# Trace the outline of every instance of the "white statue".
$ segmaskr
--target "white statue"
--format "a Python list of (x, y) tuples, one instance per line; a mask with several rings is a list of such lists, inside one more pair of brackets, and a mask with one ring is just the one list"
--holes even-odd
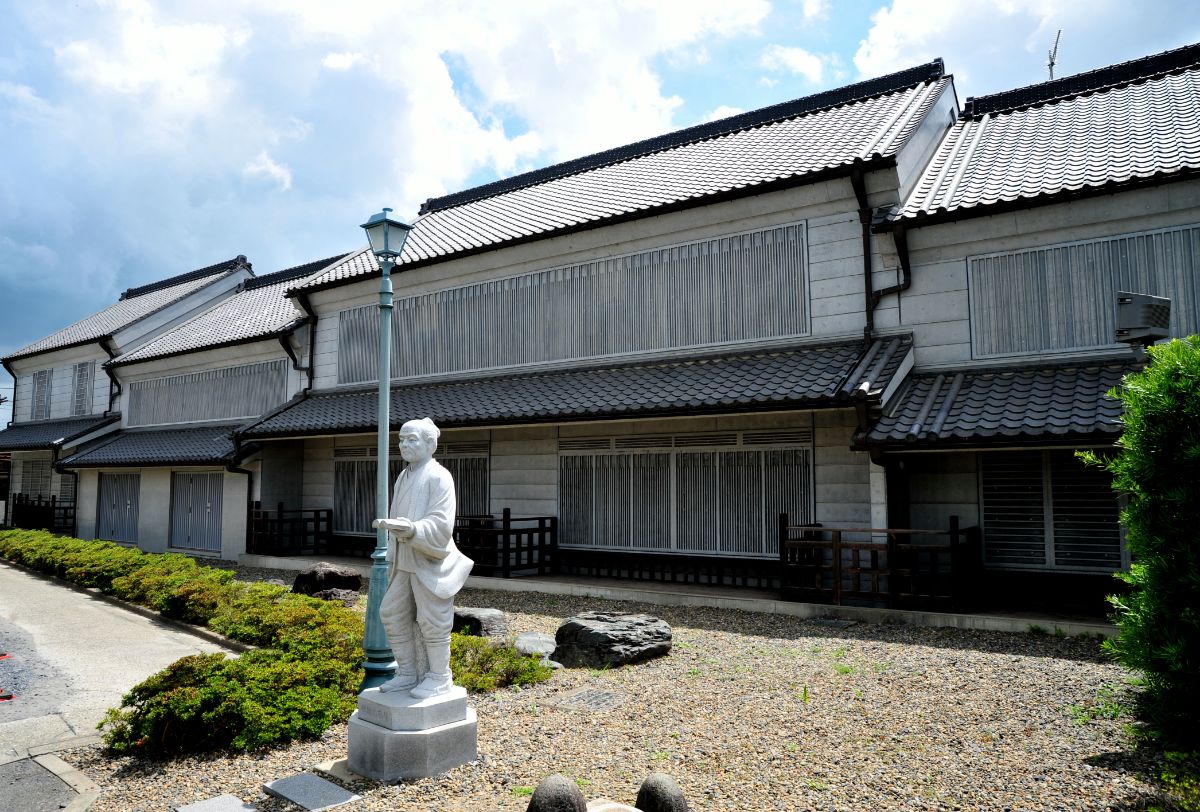
[[(397, 663), (396, 676), (379, 687), (384, 692), (410, 689), (412, 697), (427, 698), (448, 692), (453, 684), (449, 663), (454, 595), (461, 589), (474, 563), (458, 550), (452, 538), (456, 505), (453, 476), (433, 458), (440, 431), (429, 418), (407, 421), (400, 429), (400, 452), (407, 465), (396, 480), (388, 518), (376, 520), (373, 526), (389, 530), (388, 559), (389, 565), (388, 584), (380, 606), (380, 619)], [(418, 636), (424, 644), (428, 667), (426, 673), (418, 673), (420, 658), (416, 649)]]

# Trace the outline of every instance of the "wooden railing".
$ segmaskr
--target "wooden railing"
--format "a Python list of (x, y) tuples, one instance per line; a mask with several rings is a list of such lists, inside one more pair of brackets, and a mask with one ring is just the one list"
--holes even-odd
[(74, 500), (64, 500), (54, 496), (46, 497), (14, 493), (6, 503), (6, 524), (20, 529), (43, 529), (58, 533), (74, 533), (75, 527), (76, 504)]
[(265, 509), (256, 500), (250, 508), (247, 536), (247, 552), (263, 555), (302, 555), (328, 552), (332, 536), (332, 509), (286, 509), (281, 501), (274, 509)]
[(506, 508), (499, 519), (493, 516), (458, 516), (455, 523), (454, 538), (459, 549), (475, 562), (472, 575), (508, 578), (515, 574), (548, 574), (554, 571), (557, 558), (557, 517), (516, 517)]
[(779, 540), (782, 599), (841, 605), (845, 602), (892, 607), (960, 611), (968, 607), (980, 559), (978, 527), (960, 528), (958, 516), (951, 516), (946, 530), (858, 528), (827, 528), (818, 524), (788, 525), (787, 513), (779, 515)]

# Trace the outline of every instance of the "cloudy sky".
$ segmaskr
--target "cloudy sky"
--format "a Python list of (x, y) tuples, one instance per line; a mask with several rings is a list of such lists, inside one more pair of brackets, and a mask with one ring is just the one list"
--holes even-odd
[[(1056, 75), (1066, 75), (1200, 41), (1200, 18), (1188, 0), (891, 0), (562, 0), (353, 2), (318, 0), (82, 0), (73, 3), (0, 0), (0, 356), (112, 303), (123, 289), (245, 254), (261, 274), (355, 248), (365, 242), (357, 225), (385, 204), (410, 219), (423, 199), (703, 121), (794, 98), (943, 57), (961, 99), (1045, 80), (1046, 53), (1058, 28), (1063, 30)], [(11, 379), (2, 375), (0, 395), (11, 395)]]

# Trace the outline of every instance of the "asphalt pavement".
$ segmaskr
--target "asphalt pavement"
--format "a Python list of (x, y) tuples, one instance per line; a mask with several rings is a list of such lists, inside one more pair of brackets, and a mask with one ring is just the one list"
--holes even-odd
[(174, 624), (141, 616), (96, 596), (0, 562), (0, 697), (11, 694), (12, 698), (0, 701), (0, 768), (0, 805), (0, 809), (31, 809), (28, 793), (45, 794), (33, 777), (41, 775), (31, 767), (14, 765), (30, 755), (52, 751), (57, 744), (69, 745), (82, 737), (94, 734), (107, 709), (118, 706), (125, 691), (184, 655), (224, 650), (217, 645), (186, 632)]

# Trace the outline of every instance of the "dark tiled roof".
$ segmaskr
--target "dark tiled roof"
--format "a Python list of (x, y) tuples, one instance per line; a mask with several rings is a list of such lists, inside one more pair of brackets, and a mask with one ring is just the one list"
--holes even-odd
[(12, 451), (47, 450), (57, 445), (66, 445), (72, 440), (103, 426), (120, 420), (118, 416), (103, 417), (90, 416), (77, 418), (37, 421), (16, 423), (0, 432), (0, 450)]
[[(911, 348), (910, 336), (880, 339), (867, 347), (858, 342), (606, 367), (476, 379), (450, 383), (417, 384), (392, 388), (390, 421), (394, 427), (415, 416), (429, 416), (442, 427), (709, 413), (847, 405), (858, 395), (877, 399), (888, 385)], [(249, 438), (372, 431), (376, 424), (376, 390), (322, 392), (293, 402), (239, 432)]]
[[(451, 257), (582, 229), (810, 181), (864, 162), (891, 162), (950, 83), (937, 62), (877, 80), (665, 136), (563, 164), (429, 202), (410, 233), (401, 258), (401, 266), (426, 264)], [(360, 251), (321, 275), (310, 278), (296, 289), (320, 289), (379, 270), (372, 255)]]
[(347, 255), (341, 255), (250, 280), (233, 296), (138, 348), (117, 358), (107, 365), (116, 367), (157, 358), (163, 358), (206, 349), (260, 340), (287, 333), (303, 322), (306, 317), (284, 293), (295, 280), (319, 271)]
[[(899, 221), (931, 222), (992, 213), (1009, 208), (1036, 204), (1164, 179), (1194, 177), (1200, 169), (1200, 66), (1200, 48), (1180, 49), (1193, 60), (1191, 66), (1154, 76), (1161, 67), (1154, 57), (1087, 75), (1078, 83), (1073, 76), (1048, 84), (1048, 99), (1035, 102), (1036, 86), (973, 101), (974, 115), (962, 118), (951, 128), (911, 194), (895, 216)], [(1094, 87), (1096, 80), (1124, 78), (1124, 83), (1102, 88)], [(1084, 91), (1065, 97), (1055, 95), (1078, 86)], [(1152, 72), (1151, 78), (1128, 79), (1146, 75), (1139, 68)], [(1009, 107), (1020, 102), (1031, 106)]]
[(118, 302), (59, 331), (13, 352), (4, 359), (8, 361), (40, 353), (99, 340), (150, 315), (240, 268), (249, 266), (243, 256), (232, 260), (141, 287), (128, 289)]
[(184, 428), (122, 430), (92, 446), (62, 460), (59, 466), (67, 468), (86, 468), (116, 466), (223, 465), (235, 461), (236, 451), (231, 435), (235, 425), (226, 425)]
[(1141, 367), (1130, 361), (1020, 369), (969, 370), (914, 375), (907, 390), (885, 416), (867, 434), (864, 445), (900, 448), (1027, 442), (1054, 442), (1095, 437), (1110, 442), (1120, 433), (1121, 404), (1105, 394), (1119, 384), (1124, 375)]

